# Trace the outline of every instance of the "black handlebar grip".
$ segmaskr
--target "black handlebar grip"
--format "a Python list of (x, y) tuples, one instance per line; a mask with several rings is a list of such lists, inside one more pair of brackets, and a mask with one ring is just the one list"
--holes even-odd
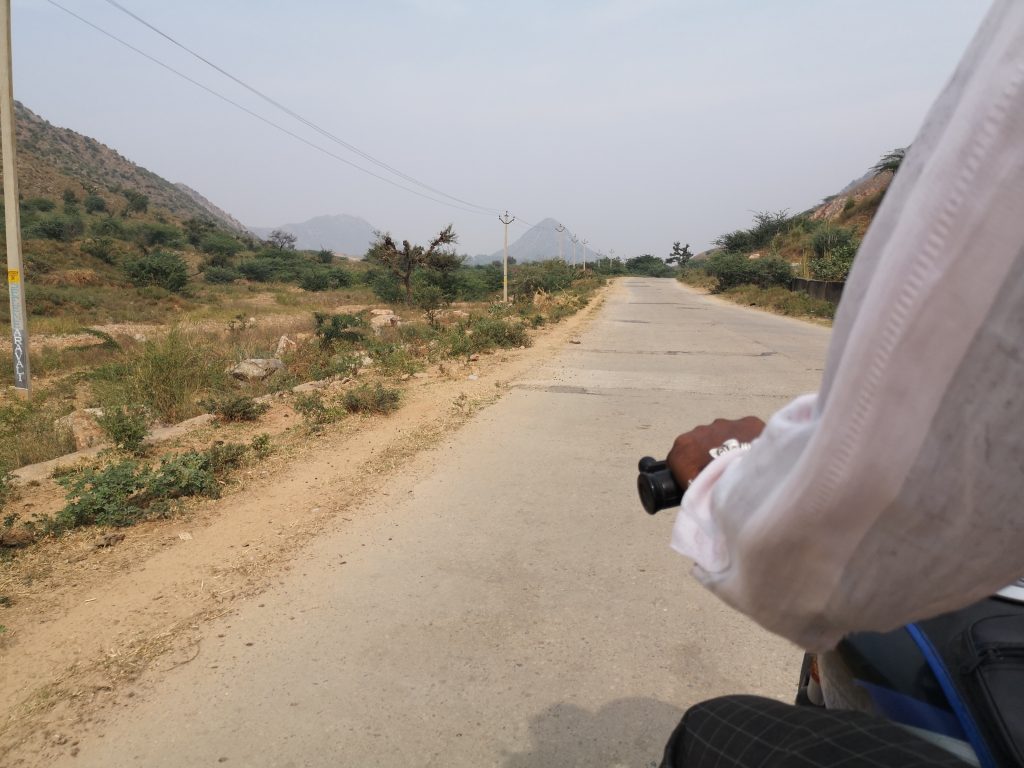
[(681, 503), (684, 492), (671, 473), (666, 461), (659, 461), (651, 457), (643, 457), (639, 462), (639, 473), (637, 481), (638, 491), (642, 505), (649, 515), (653, 515), (663, 509), (677, 506)]

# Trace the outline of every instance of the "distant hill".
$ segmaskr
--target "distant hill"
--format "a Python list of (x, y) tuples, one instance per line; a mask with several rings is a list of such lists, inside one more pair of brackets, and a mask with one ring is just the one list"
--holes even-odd
[(323, 248), (354, 258), (362, 258), (375, 238), (375, 227), (360, 217), (343, 214), (318, 216), (301, 223), (285, 224), (274, 227), (250, 227), (251, 231), (263, 238), (275, 230), (282, 230), (297, 236), (296, 248), (315, 250)]
[[(560, 235), (562, 240), (562, 256), (567, 262), (572, 260), (573, 246), (571, 240), (573, 233), (567, 228), (560, 234), (557, 229), (559, 222), (552, 218), (546, 218), (509, 244), (509, 255), (519, 263), (531, 262), (559, 258), (559, 241)], [(471, 263), (482, 264), (503, 259), (503, 248), (488, 256), (479, 256), (472, 258)], [(577, 260), (581, 261), (583, 257), (583, 245), (577, 245)], [(594, 257), (595, 249), (588, 246), (588, 260)]]
[(147, 195), (151, 207), (161, 209), (175, 217), (184, 220), (195, 217), (212, 218), (221, 226), (234, 231), (243, 231), (244, 227), (231, 216), (183, 185), (179, 186), (132, 162), (116, 151), (93, 139), (66, 128), (61, 128), (53, 125), (17, 101), (15, 107), (19, 191), (24, 198), (43, 197), (59, 200), (65, 190), (72, 190), (80, 197), (90, 192), (102, 197), (111, 211), (122, 210), (127, 203), (123, 193), (126, 189)]

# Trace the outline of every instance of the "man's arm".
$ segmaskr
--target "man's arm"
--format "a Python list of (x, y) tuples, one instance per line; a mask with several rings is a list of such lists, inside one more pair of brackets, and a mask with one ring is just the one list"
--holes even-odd
[(828, 648), (850, 630), (881, 630), (960, 606), (999, 588), (1024, 572), (1024, 526), (1016, 523), (1024, 492), (1024, 401), (1024, 7), (1024, 3), (997, 2), (908, 154), (859, 253), (837, 321), (821, 394), (796, 401), (772, 418), (750, 451), (714, 460), (691, 485), (675, 528), (674, 546), (697, 560), (699, 578), (722, 598), (769, 628), (809, 648)]

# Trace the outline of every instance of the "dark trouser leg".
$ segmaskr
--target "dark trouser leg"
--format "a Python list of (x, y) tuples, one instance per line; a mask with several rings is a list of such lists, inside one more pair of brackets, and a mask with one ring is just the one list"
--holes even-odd
[(666, 747), (662, 768), (821, 768), (840, 765), (844, 768), (918, 768), (938, 766), (942, 768), (964, 768), (967, 764), (945, 751), (919, 738), (891, 722), (859, 712), (836, 711), (794, 706), (754, 696), (729, 696), (701, 703), (688, 710)]

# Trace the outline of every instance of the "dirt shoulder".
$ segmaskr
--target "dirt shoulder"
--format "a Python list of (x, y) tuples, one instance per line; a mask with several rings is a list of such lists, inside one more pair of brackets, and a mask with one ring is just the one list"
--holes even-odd
[(579, 313), (534, 335), (534, 346), (482, 355), (478, 361), (432, 367), (428, 377), (409, 380), (402, 409), (387, 417), (353, 417), (317, 436), (296, 428), (273, 456), (241, 473), (219, 500), (188, 503), (176, 517), (116, 531), (124, 540), (104, 538), (110, 531), (93, 529), (42, 542), (0, 572), (1, 592), (14, 596), (11, 605), (0, 608), (0, 623), (8, 628), (0, 638), (0, 764), (32, 765), (54, 746), (74, 751), (74, 734), (88, 727), (98, 709), (114, 705), (143, 671), (159, 671), (189, 661), (194, 637), (203, 621), (230, 613), (236, 602), (259, 594), (282, 569), (290, 569), (301, 548), (327, 526), (346, 522), (346, 511), (372, 494), (386, 494), (386, 478), (415, 453), (438, 442), (469, 419), (474, 412), (500, 398), (510, 383), (552, 356), (588, 323), (605, 298), (603, 290)]
[(679, 284), (686, 290), (694, 294), (703, 296), (708, 300), (723, 306), (741, 306), (745, 308), (825, 327), (832, 327), (833, 321), (831, 317), (813, 315), (801, 310), (805, 309), (809, 306), (811, 310), (823, 310), (827, 302), (802, 296), (783, 288), (767, 289), (759, 289), (753, 286), (746, 286), (747, 290), (736, 292), (714, 293), (705, 286), (680, 280)]

